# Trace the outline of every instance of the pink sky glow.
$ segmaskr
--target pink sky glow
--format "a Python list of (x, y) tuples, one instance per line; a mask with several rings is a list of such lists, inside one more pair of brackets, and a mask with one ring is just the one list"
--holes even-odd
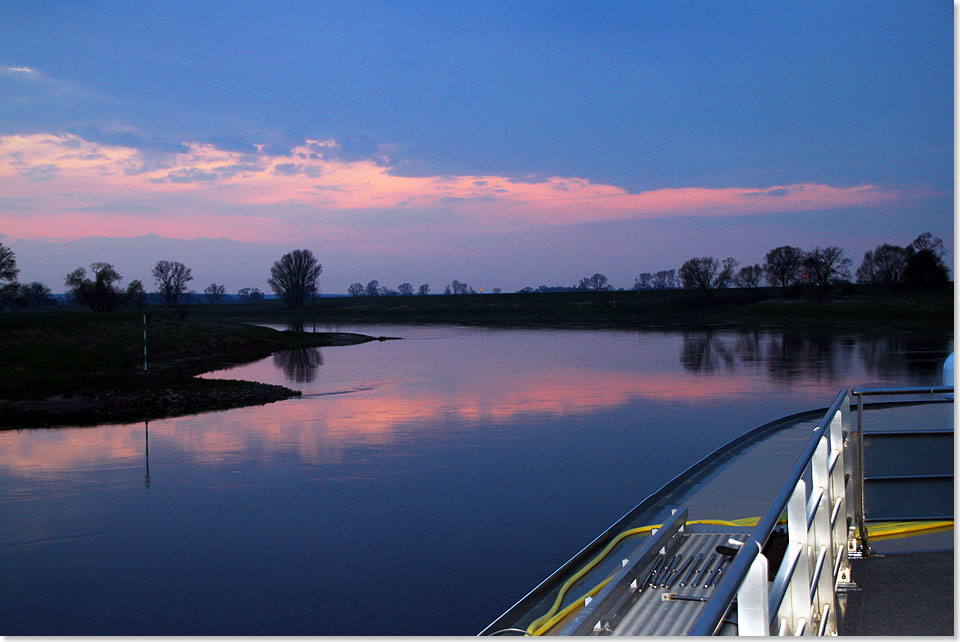
[(186, 153), (144, 152), (133, 148), (92, 142), (68, 133), (0, 136), (0, 231), (15, 238), (70, 239), (93, 235), (130, 236), (151, 233), (177, 238), (224, 237), (250, 242), (281, 242), (296, 239), (307, 233), (333, 234), (349, 243), (359, 232), (351, 219), (359, 214), (408, 229), (428, 229), (446, 223), (481, 233), (532, 227), (673, 216), (728, 216), (880, 206), (904, 202), (920, 194), (872, 185), (841, 187), (812, 183), (758, 187), (701, 188), (689, 187), (656, 189), (637, 193), (575, 176), (517, 180), (502, 176), (397, 176), (390, 165), (370, 160), (346, 161), (336, 158), (336, 141), (309, 141), (283, 156), (225, 151), (204, 143), (185, 143)]

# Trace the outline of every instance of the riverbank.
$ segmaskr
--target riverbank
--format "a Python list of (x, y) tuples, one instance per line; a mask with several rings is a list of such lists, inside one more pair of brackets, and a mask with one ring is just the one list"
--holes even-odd
[(829, 293), (783, 293), (779, 288), (725, 289), (708, 296), (698, 291), (676, 290), (486, 294), (438, 296), (322, 297), (301, 310), (289, 311), (278, 301), (264, 301), (253, 304), (198, 305), (193, 308), (194, 315), (222, 318), (271, 320), (275, 322), (326, 323), (448, 324), (511, 327), (603, 328), (641, 329), (703, 327), (786, 326), (794, 325), (885, 330), (894, 327), (953, 329), (953, 287), (931, 292), (901, 292), (857, 286), (838, 287)]
[(346, 333), (309, 333), (277, 330), (224, 319), (201, 318), (175, 311), (149, 309), (146, 317), (146, 370), (144, 366), (144, 326), (142, 314), (133, 310), (104, 313), (73, 311), (0, 314), (0, 429), (71, 424), (80, 425), (141, 420), (273, 402), (301, 394), (284, 386), (245, 381), (198, 379), (195, 374), (260, 359), (281, 350), (359, 344), (376, 339), (365, 335)]

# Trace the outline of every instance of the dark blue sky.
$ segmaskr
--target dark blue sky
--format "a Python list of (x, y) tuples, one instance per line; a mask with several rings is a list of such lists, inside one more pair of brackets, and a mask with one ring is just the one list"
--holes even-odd
[[(336, 158), (344, 163), (373, 160), (397, 177), (494, 176), (538, 182), (552, 176), (575, 177), (630, 192), (692, 188), (756, 188), (813, 183), (839, 189), (865, 185), (914, 194), (893, 206), (821, 207), (803, 213), (775, 212), (766, 218), (771, 240), (824, 245), (851, 241), (866, 222), (877, 221), (864, 246), (849, 249), (855, 261), (879, 239), (904, 244), (927, 229), (953, 242), (953, 5), (947, 2), (650, 2), (302, 2), (152, 2), (91, 4), (38, 2), (6, 4), (0, 25), (0, 134), (70, 133), (90, 142), (133, 148), (158, 166), (185, 144), (209, 142), (227, 151), (284, 157), (307, 139), (337, 141)], [(746, 251), (728, 225), (713, 215), (703, 226), (719, 231), (717, 255)], [(738, 223), (755, 234), (758, 222), (737, 211)], [(582, 219), (583, 233), (611, 223)], [(697, 245), (674, 250), (708, 252)], [(655, 269), (638, 263), (632, 271)], [(410, 220), (425, 221), (420, 210)]]

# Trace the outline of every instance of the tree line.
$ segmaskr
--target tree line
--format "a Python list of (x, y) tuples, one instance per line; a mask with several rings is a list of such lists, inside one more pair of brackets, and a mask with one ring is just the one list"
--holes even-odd
[[(793, 246), (781, 246), (766, 252), (763, 263), (740, 267), (739, 262), (731, 256), (721, 260), (711, 256), (690, 258), (677, 269), (662, 270), (655, 273), (645, 272), (637, 276), (631, 290), (695, 289), (710, 295), (723, 288), (734, 287), (757, 289), (765, 284), (786, 291), (805, 288), (824, 290), (837, 283), (850, 283), (852, 277), (860, 284), (889, 287), (894, 290), (936, 288), (949, 282), (949, 270), (942, 258), (944, 253), (943, 241), (926, 231), (905, 247), (883, 243), (867, 253), (855, 273), (851, 274), (852, 262), (839, 246), (817, 247), (809, 251)], [(517, 291), (521, 293), (577, 291), (603, 291), (615, 289), (604, 274), (596, 273), (571, 286), (552, 286), (526, 287)]]
[[(738, 261), (731, 257), (720, 260), (710, 256), (690, 258), (676, 269), (640, 273), (631, 289), (640, 290), (684, 288), (698, 290), (710, 295), (722, 288), (733, 287), (756, 289), (765, 284), (783, 289), (810, 288), (825, 290), (838, 283), (849, 283), (853, 275), (857, 283), (894, 289), (924, 289), (944, 286), (949, 280), (949, 270), (943, 260), (944, 245), (942, 240), (925, 231), (905, 247), (885, 243), (866, 253), (855, 273), (851, 275), (852, 262), (838, 246), (819, 247), (806, 251), (794, 246), (781, 246), (766, 252), (763, 263), (740, 267)], [(177, 261), (159, 260), (151, 271), (157, 290), (148, 294), (139, 280), (134, 279), (124, 288), (120, 286), (121, 276), (110, 262), (93, 262), (88, 269), (79, 267), (65, 276), (65, 284), (75, 301), (96, 311), (107, 311), (125, 305), (142, 305), (157, 298), (168, 307), (176, 307), (187, 298), (195, 301), (196, 293), (187, 291), (187, 284), (194, 279), (190, 268)], [(322, 267), (310, 250), (296, 249), (284, 255), (271, 266), (268, 283), (273, 291), (289, 308), (300, 308), (319, 293), (318, 285)], [(21, 284), (16, 280), (19, 272), (13, 250), (0, 243), (0, 307), (39, 308), (56, 304), (48, 287), (39, 282)], [(596, 273), (569, 287), (553, 286), (525, 287), (517, 292), (602, 291), (614, 289), (604, 274)], [(403, 282), (394, 290), (373, 280), (364, 285), (358, 281), (350, 285), (347, 292), (353, 296), (414, 296), (412, 283)], [(445, 286), (444, 295), (477, 294), (468, 283), (454, 280)], [(223, 284), (213, 283), (203, 291), (208, 302), (219, 303), (227, 296)], [(258, 288), (241, 288), (236, 297), (243, 302), (261, 301), (265, 296)], [(430, 286), (424, 282), (415, 292), (422, 296), (430, 294)]]
[[(69, 296), (78, 303), (96, 311), (107, 311), (130, 305), (138, 306), (157, 299), (168, 307), (176, 307), (186, 299), (196, 300), (196, 292), (187, 292), (187, 284), (194, 279), (191, 269), (179, 261), (159, 260), (151, 271), (157, 290), (147, 294), (140, 280), (134, 279), (125, 288), (120, 285), (122, 277), (111, 263), (94, 262), (87, 268), (79, 267), (66, 275), (64, 282)], [(268, 282), (275, 294), (290, 307), (303, 307), (309, 299), (318, 293), (318, 279), (323, 269), (311, 251), (298, 249), (284, 255), (272, 265)], [(13, 250), (0, 243), (0, 307), (35, 309), (55, 305), (56, 300), (47, 286), (38, 282), (22, 284), (17, 281), (19, 270)], [(213, 283), (204, 290), (204, 297), (211, 303), (219, 303), (226, 297), (225, 288), (222, 284)], [(236, 297), (243, 302), (263, 300), (264, 294), (257, 288), (241, 288)]]

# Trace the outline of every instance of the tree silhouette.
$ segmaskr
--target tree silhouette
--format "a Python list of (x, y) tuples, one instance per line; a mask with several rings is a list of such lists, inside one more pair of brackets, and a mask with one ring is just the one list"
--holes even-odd
[(191, 269), (179, 262), (175, 261), (159, 260), (152, 271), (160, 293), (164, 298), (167, 307), (175, 307), (186, 290), (186, 283), (192, 280)]
[(317, 292), (317, 281), (322, 269), (311, 251), (304, 249), (298, 249), (284, 255), (274, 263), (271, 269), (271, 277), (268, 283), (276, 294), (285, 301), (289, 308), (302, 308), (309, 297)]
[(785, 289), (798, 282), (805, 254), (799, 247), (789, 246), (781, 246), (766, 253), (763, 269), (771, 286), (778, 286)]
[(878, 246), (875, 250), (865, 252), (863, 261), (856, 271), (856, 282), (874, 285), (885, 285), (892, 288), (902, 285), (909, 255), (909, 251), (905, 248), (884, 243)]
[(32, 309), (37, 309), (52, 305), (56, 302), (51, 293), (50, 289), (43, 284), (35, 281), (28, 284), (24, 284), (19, 287), (19, 295), (23, 302), (23, 304)]
[(684, 288), (700, 290), (709, 296), (719, 289), (726, 287), (732, 282), (737, 261), (731, 257), (725, 258), (722, 264), (712, 257), (691, 258), (684, 263), (678, 271), (679, 277)]
[(676, 287), (676, 270), (671, 269), (669, 270), (662, 270), (655, 273), (651, 286), (655, 289), (672, 289)]
[(398, 289), (399, 293), (404, 296), (408, 296), (413, 295), (414, 291), (412, 284), (407, 282), (399, 284)]
[(635, 280), (633, 288), (635, 290), (644, 290), (653, 288), (653, 275), (647, 271), (639, 275)]
[(243, 288), (238, 291), (238, 296), (242, 302), (254, 302), (263, 300), (264, 296), (263, 292), (256, 288)]
[(359, 282), (355, 282), (348, 287), (348, 293), (352, 296), (357, 297), (365, 295), (365, 289), (363, 285)]
[(96, 262), (89, 265), (94, 279), (87, 278), (85, 269), (81, 267), (68, 274), (64, 282), (76, 299), (76, 300), (96, 311), (109, 311), (121, 304), (125, 297), (118, 284), (122, 277), (116, 272), (111, 264), (103, 262)]
[(225, 285), (213, 283), (205, 289), (204, 293), (209, 301), (213, 303), (220, 303), (225, 292)]
[(822, 288), (826, 288), (835, 281), (849, 278), (851, 261), (843, 256), (843, 250), (835, 245), (824, 248), (818, 247), (806, 254), (802, 265), (807, 271), (809, 280), (812, 285)]
[(16, 280), (19, 270), (16, 265), (15, 253), (9, 248), (0, 243), (0, 308), (5, 305), (14, 301), (18, 294), (18, 287)]
[(424, 283), (419, 286), (418, 293), (420, 295), (425, 295), (429, 294), (430, 288), (428, 284)]
[(380, 286), (378, 280), (371, 280), (366, 286), (365, 290), (368, 296), (380, 296)]
[(751, 266), (744, 266), (737, 274), (735, 281), (740, 287), (754, 290), (759, 288), (764, 272), (759, 263)]

